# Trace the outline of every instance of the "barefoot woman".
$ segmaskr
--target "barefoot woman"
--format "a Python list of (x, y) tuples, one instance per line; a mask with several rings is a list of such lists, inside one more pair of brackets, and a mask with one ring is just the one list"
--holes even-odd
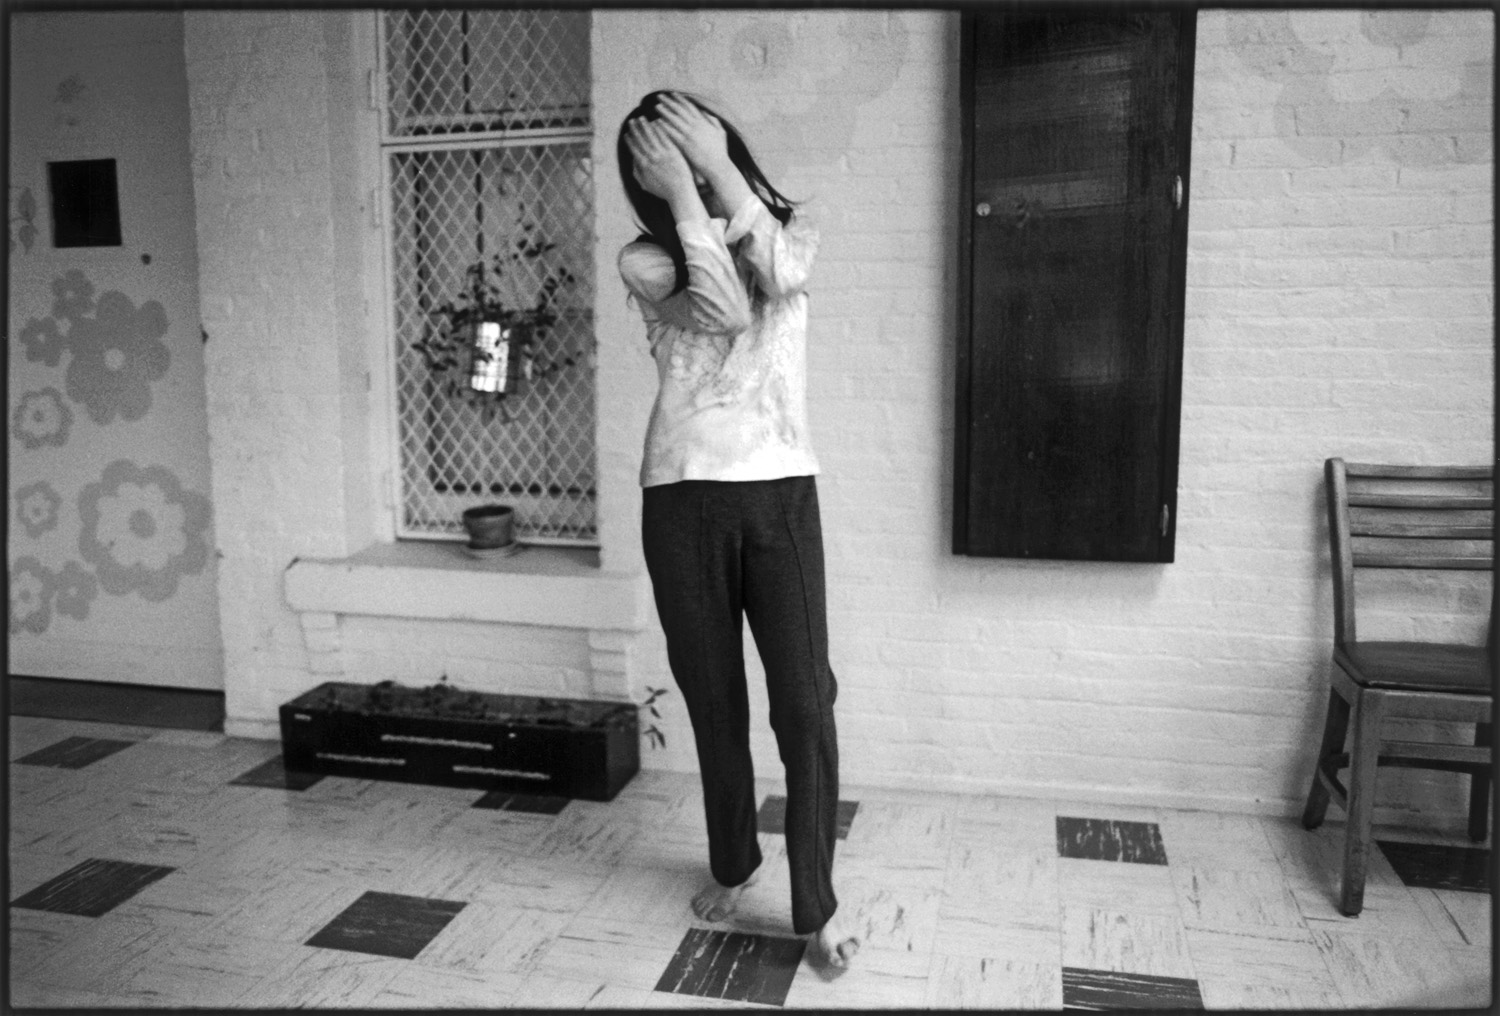
[(805, 400), (806, 283), (818, 235), (766, 179), (734, 127), (682, 93), (652, 92), (624, 120), (617, 145), (621, 177), (644, 234), (621, 251), (619, 269), (645, 320), (661, 384), (647, 433), (643, 468), (643, 545), (673, 673), (691, 717), (702, 777), (713, 881), (693, 900), (697, 915), (712, 922), (727, 917), (760, 865), (741, 618), (748, 618), (767, 676), (771, 723), (787, 776), (786, 834), (794, 931), (810, 937), (813, 961), (842, 968), (858, 948), (858, 939), (839, 922), (831, 880), (838, 787), (834, 676), (828, 661), (822, 542), (815, 481), (818, 466), (808, 440)]

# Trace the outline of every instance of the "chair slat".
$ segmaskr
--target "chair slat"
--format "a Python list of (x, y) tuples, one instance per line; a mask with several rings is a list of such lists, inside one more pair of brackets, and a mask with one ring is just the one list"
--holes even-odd
[(1464, 766), (1488, 766), (1493, 758), (1491, 747), (1416, 741), (1382, 739), (1379, 754), (1382, 762), (1388, 760), (1426, 760), (1446, 762)]
[(1492, 479), (1494, 470), (1492, 466), (1420, 466), (1345, 462), (1344, 467), (1347, 477), (1354, 478), (1425, 479)]
[(1423, 569), (1448, 570), (1492, 570), (1494, 566), (1493, 555), (1473, 556), (1453, 555), (1382, 553), (1355, 550), (1353, 554), (1354, 567), (1371, 568)]
[(1428, 525), (1388, 522), (1364, 521), (1350, 521), (1350, 535), (1356, 537), (1374, 537), (1469, 540), (1488, 540), (1493, 538), (1493, 527), (1474, 525)]
[(1348, 504), (1352, 507), (1371, 507), (1417, 509), (1449, 509), (1492, 510), (1494, 506), (1494, 497), (1467, 495), (1388, 494), (1350, 491), (1348, 495)]

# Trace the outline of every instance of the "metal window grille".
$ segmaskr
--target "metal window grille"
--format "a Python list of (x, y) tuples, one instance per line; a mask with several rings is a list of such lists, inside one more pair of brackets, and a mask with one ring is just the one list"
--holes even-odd
[[(595, 367), (593, 324), (592, 187), (588, 11), (390, 10), (381, 15), (383, 160), (389, 207), (389, 269), (393, 310), (397, 431), (399, 447), (398, 536), (425, 538), (462, 537), (461, 512), (472, 505), (496, 500), (514, 506), (517, 536), (529, 542), (596, 544)], [(433, 310), (464, 291), (468, 266), (508, 251), (522, 234), (556, 244), (548, 255), (507, 268), (502, 284), (518, 306), (532, 305), (548, 269), (567, 268), (577, 281), (554, 302), (559, 320), (534, 353), (540, 371), (520, 395), (507, 396), (503, 412), (490, 414), (468, 399), (453, 396), (414, 347), (438, 322)]]

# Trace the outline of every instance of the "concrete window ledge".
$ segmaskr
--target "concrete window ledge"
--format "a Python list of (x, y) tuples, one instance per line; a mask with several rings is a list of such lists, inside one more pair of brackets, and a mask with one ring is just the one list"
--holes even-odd
[[(645, 575), (600, 572), (597, 551), (578, 548), (529, 547), (510, 558), (480, 560), (468, 556), (460, 543), (411, 541), (375, 546), (343, 559), (297, 559), (284, 572), (284, 589), (289, 606), (299, 613), (309, 670), (322, 681), (348, 679), (340, 619), (341, 614), (568, 628), (586, 633), (590, 668), (586, 688), (568, 689), (573, 696), (620, 701), (634, 700), (633, 649), (636, 637), (652, 617), (649, 581)], [(277, 736), (273, 722), (251, 731), (252, 721), (237, 722), (234, 733), (243, 736)]]
[(468, 556), (459, 542), (404, 541), (392, 544), (376, 545), (345, 559), (297, 559), (285, 572), (285, 591), (289, 605), (296, 611), (321, 615), (352, 614), (534, 625), (618, 632), (635, 632), (645, 628), (649, 618), (649, 584), (643, 575), (600, 572), (596, 549), (530, 546), (511, 557), (480, 560)]

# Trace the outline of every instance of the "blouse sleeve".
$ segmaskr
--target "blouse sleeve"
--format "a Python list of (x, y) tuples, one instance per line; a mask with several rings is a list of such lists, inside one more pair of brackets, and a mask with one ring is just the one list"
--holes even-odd
[(743, 239), (738, 255), (748, 264), (762, 290), (775, 298), (785, 297), (804, 289), (819, 243), (819, 236), (815, 227), (801, 215), (795, 214), (784, 227), (757, 196), (752, 195), (735, 212), (725, 232), (726, 243), (734, 244)]
[(624, 281), (632, 294), (655, 309), (658, 315), (706, 334), (737, 335), (749, 328), (752, 319), (749, 295), (739, 277), (725, 240), (725, 224), (722, 219), (679, 223), (676, 228), (684, 249), (688, 278), (686, 289), (673, 294), (676, 277), (670, 255), (656, 244), (638, 240), (622, 249), (618, 264)]

